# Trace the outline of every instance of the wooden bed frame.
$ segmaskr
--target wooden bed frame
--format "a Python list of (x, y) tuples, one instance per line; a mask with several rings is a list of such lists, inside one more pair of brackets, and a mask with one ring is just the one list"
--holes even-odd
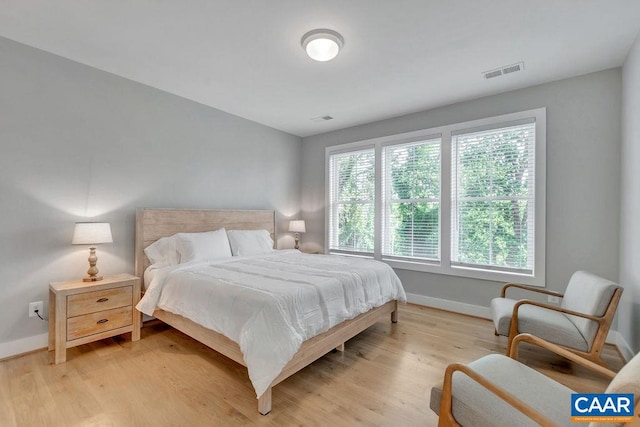
[[(142, 277), (149, 263), (144, 253), (144, 248), (161, 238), (180, 232), (199, 232), (216, 230), (223, 227), (228, 230), (239, 229), (267, 229), (275, 240), (275, 212), (271, 210), (188, 210), (166, 209), (138, 209), (136, 217), (135, 268), (137, 277)], [(393, 323), (397, 322), (397, 301), (394, 300), (335, 326), (329, 330), (304, 342), (298, 351), (266, 391), (258, 399), (258, 410), (263, 416), (271, 412), (272, 396), (272, 387), (307, 366), (333, 349), (344, 351), (344, 343), (372, 325), (390, 316)], [(156, 309), (153, 316), (242, 365), (246, 366), (239, 345), (223, 335), (199, 325), (194, 322), (179, 315)]]

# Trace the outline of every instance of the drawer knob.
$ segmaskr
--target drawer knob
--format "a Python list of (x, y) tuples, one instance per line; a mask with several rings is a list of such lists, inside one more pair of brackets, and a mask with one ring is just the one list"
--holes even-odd
[(99, 303), (106, 302), (110, 299), (108, 298), (103, 298), (105, 297), (99, 299), (95, 302)]
[(109, 319), (102, 319), (96, 322), (98, 324), (103, 324), (109, 321), (107, 320)]

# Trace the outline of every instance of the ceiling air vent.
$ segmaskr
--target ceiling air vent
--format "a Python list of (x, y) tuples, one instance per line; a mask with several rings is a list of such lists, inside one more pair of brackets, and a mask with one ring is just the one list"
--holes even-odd
[(489, 79), (516, 72), (524, 70), (524, 62), (520, 62), (515, 64), (504, 66), (500, 68), (488, 71), (482, 73), (485, 79)]
[(525, 63), (521, 62), (520, 63), (514, 64), (503, 68), (502, 70), (503, 74), (507, 74), (520, 71), (524, 69), (524, 64)]
[(311, 118), (310, 120), (314, 122), (318, 123), (331, 120), (334, 118), (332, 116), (326, 115), (327, 116), (322, 116)]
[(489, 71), (484, 73), (484, 75), (485, 79), (489, 79), (501, 76), (503, 74), (501, 69), (499, 69), (497, 70)]

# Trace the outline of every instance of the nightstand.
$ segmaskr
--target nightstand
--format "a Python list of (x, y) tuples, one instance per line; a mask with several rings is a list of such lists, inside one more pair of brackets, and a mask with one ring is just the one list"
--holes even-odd
[(72, 281), (51, 283), (49, 287), (49, 351), (55, 351), (55, 364), (66, 362), (66, 349), (128, 332), (131, 332), (132, 341), (140, 340), (141, 314), (134, 308), (140, 299), (141, 290), (139, 277), (128, 274), (121, 274), (112, 276), (105, 276), (103, 280), (92, 282), (83, 282), (82, 279)]

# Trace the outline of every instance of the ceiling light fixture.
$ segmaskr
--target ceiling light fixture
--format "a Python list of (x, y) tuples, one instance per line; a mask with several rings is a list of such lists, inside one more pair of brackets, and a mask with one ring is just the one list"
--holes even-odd
[(307, 54), (311, 58), (317, 61), (323, 62), (328, 61), (336, 57), (344, 44), (344, 39), (338, 32), (327, 29), (317, 29), (308, 32), (301, 38), (301, 43)]

